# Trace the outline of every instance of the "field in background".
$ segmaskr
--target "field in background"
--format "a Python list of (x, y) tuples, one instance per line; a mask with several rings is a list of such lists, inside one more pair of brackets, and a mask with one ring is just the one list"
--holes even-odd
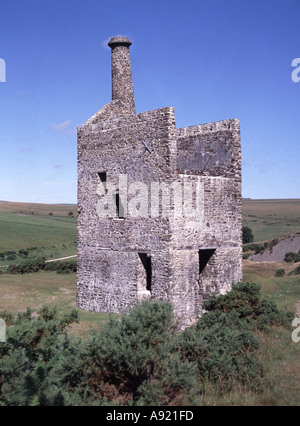
[(77, 214), (77, 205), (65, 204), (59, 205), (49, 204), (27, 203), (18, 203), (14, 202), (0, 201), (0, 213), (9, 213), (14, 214), (18, 213), (29, 214), (33, 214), (45, 216), (49, 215), (50, 212), (55, 216), (67, 216), (70, 211), (73, 211), (75, 217)]
[(42, 250), (48, 249), (48, 253), (51, 259), (51, 254), (60, 256), (76, 254), (76, 223), (77, 207), (73, 205), (51, 205), (41, 204), (11, 203), (0, 201), (0, 252), (11, 250), (18, 250), (33, 247), (43, 248)]
[(243, 209), (243, 225), (250, 227), (254, 233), (254, 242), (271, 240), (279, 237), (286, 236), (300, 232), (300, 199), (276, 200), (260, 200), (244, 199), (242, 203)]

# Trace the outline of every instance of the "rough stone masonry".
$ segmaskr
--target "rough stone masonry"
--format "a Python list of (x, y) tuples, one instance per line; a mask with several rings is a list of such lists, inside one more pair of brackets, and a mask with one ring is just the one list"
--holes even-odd
[(112, 79), (112, 100), (78, 129), (78, 264), (77, 305), (85, 310), (118, 313), (136, 305), (137, 301), (146, 298), (169, 301), (174, 306), (174, 311), (183, 327), (192, 323), (203, 313), (202, 302), (212, 295), (228, 292), (234, 283), (242, 280), (242, 221), (241, 198), (241, 153), (239, 120), (233, 119), (176, 129), (174, 107), (166, 107), (136, 114), (130, 58), (130, 39), (123, 37), (112, 37), (108, 44), (111, 49)]

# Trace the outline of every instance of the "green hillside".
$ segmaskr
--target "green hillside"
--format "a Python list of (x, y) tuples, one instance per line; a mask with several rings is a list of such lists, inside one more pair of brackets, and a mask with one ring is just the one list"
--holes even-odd
[(264, 241), (300, 232), (300, 199), (295, 199), (261, 200), (245, 199), (242, 203), (243, 209), (243, 225), (250, 227), (252, 229), (254, 236), (254, 241)]
[[(77, 207), (74, 205), (55, 205), (15, 203), (4, 202), (0, 201), (0, 252), (12, 251), (16, 251), (33, 247), (37, 248), (34, 255), (39, 255), (51, 258), (52, 257), (67, 255), (76, 254), (76, 223)], [(3, 263), (9, 263), (6, 259)]]

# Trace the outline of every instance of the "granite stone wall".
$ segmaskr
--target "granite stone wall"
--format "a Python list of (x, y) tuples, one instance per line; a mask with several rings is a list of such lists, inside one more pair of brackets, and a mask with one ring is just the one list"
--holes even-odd
[(224, 293), (242, 278), (241, 160), (239, 123), (236, 119), (177, 129), (175, 123), (174, 108), (170, 107), (136, 114), (135, 110), (129, 51), (130, 41), (127, 37), (112, 38), (109, 44), (112, 49), (112, 76), (113, 100), (102, 108), (82, 126), (78, 128), (78, 266), (77, 303), (81, 308), (94, 311), (111, 312), (126, 311), (144, 298), (167, 300), (171, 302), (182, 327), (191, 324), (203, 311), (202, 302), (213, 294)]

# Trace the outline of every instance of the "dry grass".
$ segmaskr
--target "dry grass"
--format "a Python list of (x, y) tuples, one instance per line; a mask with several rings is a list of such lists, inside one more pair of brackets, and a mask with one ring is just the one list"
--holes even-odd
[(47, 204), (29, 203), (24, 203), (14, 202), (0, 201), (0, 213), (11, 213), (15, 214), (20, 213), (26, 214), (31, 214), (33, 213), (37, 215), (49, 215), (50, 212), (52, 212), (54, 216), (67, 216), (70, 211), (74, 211), (73, 212), (75, 216), (77, 212), (77, 205), (68, 205), (70, 204), (62, 205)]
[[(60, 274), (53, 272), (40, 271), (42, 272), (20, 275), (9, 275), (11, 274), (0, 275), (0, 311), (8, 311), (15, 314), (24, 311), (29, 307), (37, 312), (43, 305), (56, 306), (62, 312), (66, 312), (76, 307), (76, 273)], [(109, 314), (84, 311), (78, 308), (79, 316), (79, 324), (73, 324), (68, 330), (80, 335), (86, 336), (90, 327), (98, 323), (102, 323), (107, 320)]]

